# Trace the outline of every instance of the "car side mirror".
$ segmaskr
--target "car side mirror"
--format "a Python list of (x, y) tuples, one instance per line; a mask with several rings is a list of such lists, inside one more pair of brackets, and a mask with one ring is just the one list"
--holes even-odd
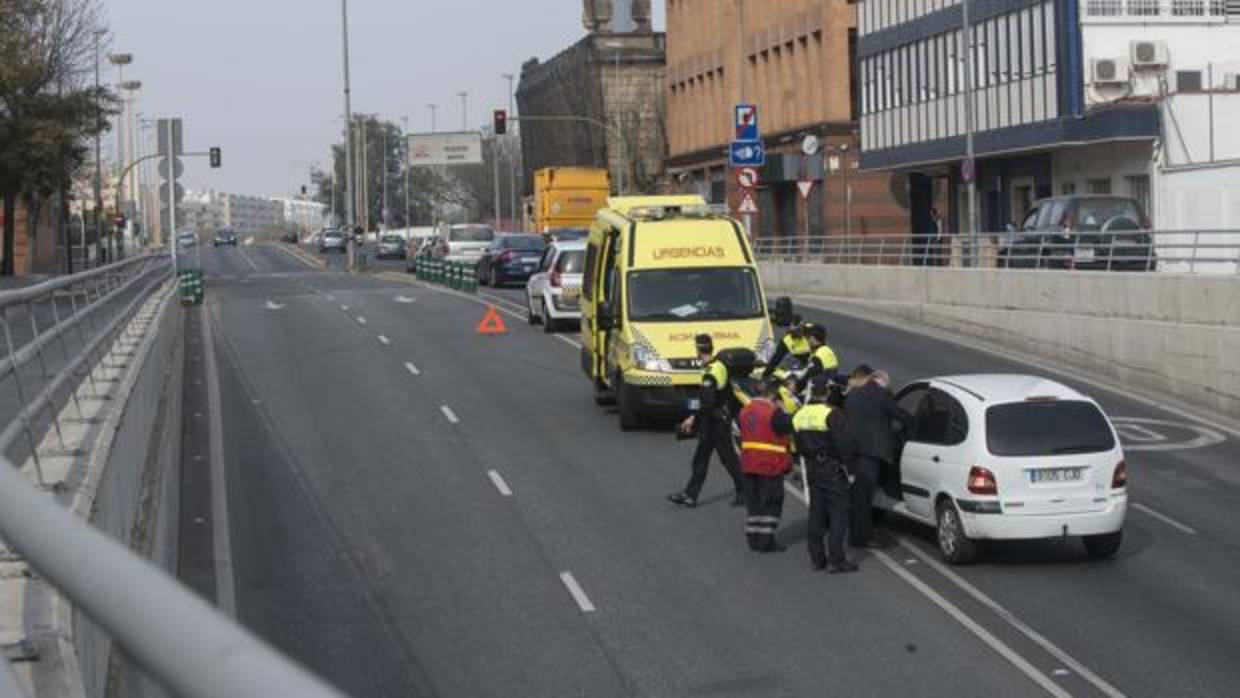
[(779, 327), (789, 327), (794, 324), (794, 307), (791, 298), (787, 296), (782, 296), (775, 299), (772, 310), (772, 315), (771, 319), (774, 324)]
[(1014, 232), (1018, 229), (1015, 223), (1008, 223), (1005, 227), (1007, 232)]

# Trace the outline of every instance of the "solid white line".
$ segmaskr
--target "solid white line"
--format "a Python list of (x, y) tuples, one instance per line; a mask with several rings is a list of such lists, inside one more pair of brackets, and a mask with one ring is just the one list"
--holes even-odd
[(1184, 524), (1145, 505), (1138, 502), (1133, 502), (1132, 506), (1136, 509), (1170, 526), (1190, 535), (1197, 535), (1198, 531)]
[(579, 607), (582, 612), (588, 613), (596, 611), (595, 607), (591, 602), (581, 587), (570, 572), (565, 571), (560, 573), (560, 578)]
[(381, 344), (386, 345), (390, 345), (390, 339), (384, 335), (378, 335), (377, 339)]
[[(508, 308), (477, 296), (472, 296), (449, 289), (445, 289), (422, 282), (414, 281), (413, 283), (420, 285), (428, 290), (445, 295), (453, 296), (485, 306), (494, 305), (498, 311), (522, 322), (526, 319), (523, 314), (518, 313)], [(555, 339), (577, 349), (584, 348), (580, 343), (564, 335), (554, 334)], [(401, 280), (408, 284), (409, 281)]]
[(487, 474), (491, 481), (502, 496), (508, 497), (512, 496), (512, 491), (499, 473), (494, 470), (490, 470)]
[(212, 513), (212, 533), (216, 594), (216, 601), (220, 608), (231, 617), (236, 617), (236, 597), (229, 520), (222, 420), (222, 408), (217, 366), (211, 332), (209, 315), (204, 311), (201, 315), (201, 327), (207, 388), (210, 465), (210, 482)]
[(1053, 696), (1060, 698), (1069, 698), (1070, 694), (1009, 647), (936, 591), (895, 562), (890, 556), (881, 551), (875, 551), (875, 555), (882, 564), (944, 611), (993, 650)]
[(254, 271), (258, 271), (258, 267), (252, 259), (245, 252), (244, 248), (238, 247), (237, 250), (238, 252)]
[(1112, 698), (1125, 698), (1123, 693), (1087, 668), (1073, 657), (1019, 619), (1006, 608), (982, 592), (932, 556), (901, 536), (898, 543), (938, 572), (1015, 629), (1097, 688), (1102, 693)]
[(450, 407), (446, 406), (440, 406), (440, 410), (447, 420), (453, 424), (459, 424), (460, 420)]
[(348, 312), (350, 308), (348, 305), (340, 305), (340, 309), (345, 312)]
[(411, 375), (415, 376), (419, 376), (420, 372), (416, 365), (411, 362), (406, 362), (404, 365), (406, 369)]
[(366, 318), (362, 316), (358, 316), (356, 319), (359, 324), (365, 325), (367, 322)]
[(324, 297), (326, 301), (333, 302), (335, 301), (335, 298), (333, 294), (326, 294)]

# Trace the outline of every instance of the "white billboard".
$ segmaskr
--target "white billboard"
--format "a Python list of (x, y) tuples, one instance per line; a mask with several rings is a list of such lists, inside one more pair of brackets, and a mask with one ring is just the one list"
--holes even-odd
[(480, 132), (450, 132), (440, 133), (411, 134), (407, 137), (408, 153), (408, 165), (413, 166), (432, 166), (482, 164), (482, 141)]

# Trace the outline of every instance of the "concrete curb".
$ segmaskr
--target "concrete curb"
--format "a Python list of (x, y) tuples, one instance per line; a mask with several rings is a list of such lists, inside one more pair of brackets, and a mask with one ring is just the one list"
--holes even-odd
[(283, 250), (287, 253), (319, 269), (326, 269), (327, 266), (324, 260), (302, 249), (299, 243), (295, 245), (288, 243), (278, 243), (277, 248)]

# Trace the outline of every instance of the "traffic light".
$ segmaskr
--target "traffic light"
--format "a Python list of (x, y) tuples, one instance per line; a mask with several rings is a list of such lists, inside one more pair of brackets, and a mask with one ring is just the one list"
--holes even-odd
[(211, 147), (209, 150), (209, 159), (211, 168), (220, 168), (222, 161), (221, 147)]
[(502, 109), (500, 110), (494, 110), (494, 116), (493, 127), (494, 135), (505, 135), (507, 130), (507, 111)]

